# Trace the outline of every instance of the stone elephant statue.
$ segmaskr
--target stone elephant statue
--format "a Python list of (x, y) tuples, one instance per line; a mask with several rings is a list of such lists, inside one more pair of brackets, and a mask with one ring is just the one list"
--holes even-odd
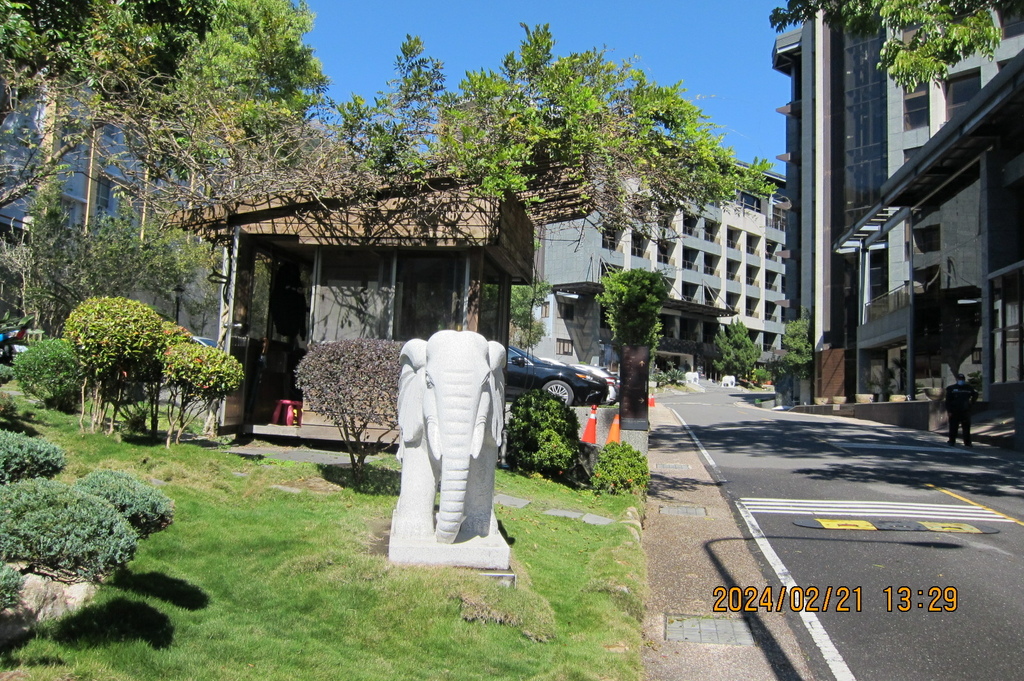
[[(400, 496), (392, 524), (392, 537), (433, 541), (446, 544), (499, 533), (493, 510), (494, 474), (504, 431), (504, 368), (507, 356), (504, 346), (473, 332), (439, 331), (428, 340), (416, 339), (408, 341), (402, 349), (398, 404), (400, 439), (398, 454), (402, 463)], [(438, 487), (440, 491), (439, 511), (434, 519), (434, 501)]]
[(733, 375), (726, 375), (722, 377), (721, 386), (723, 387), (736, 387), (736, 377)]

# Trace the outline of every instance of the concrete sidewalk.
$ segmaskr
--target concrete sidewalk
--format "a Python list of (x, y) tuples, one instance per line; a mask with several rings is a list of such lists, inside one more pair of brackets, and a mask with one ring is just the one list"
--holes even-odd
[(644, 623), (644, 660), (648, 681), (779, 680), (807, 680), (814, 679), (785, 615), (778, 613), (714, 613), (715, 587), (756, 587), (761, 593), (767, 584), (759, 564), (763, 561), (752, 539), (745, 538), (729, 504), (707, 469), (693, 440), (668, 407), (656, 406), (650, 410), (651, 434), (648, 455), (651, 477), (642, 542), (647, 556), (651, 594)]

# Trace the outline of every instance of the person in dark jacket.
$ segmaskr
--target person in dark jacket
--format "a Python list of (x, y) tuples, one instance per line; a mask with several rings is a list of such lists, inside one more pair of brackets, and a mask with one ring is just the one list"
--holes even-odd
[(971, 418), (970, 414), (971, 408), (978, 398), (978, 392), (967, 383), (964, 374), (956, 374), (957, 382), (947, 387), (945, 391), (945, 401), (949, 424), (949, 433), (948, 444), (952, 445), (956, 443), (957, 432), (962, 426), (964, 446), (972, 447), (971, 436)]

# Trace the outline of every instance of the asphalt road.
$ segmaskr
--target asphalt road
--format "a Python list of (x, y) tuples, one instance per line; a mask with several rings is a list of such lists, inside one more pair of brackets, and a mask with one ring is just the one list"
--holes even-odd
[[(751, 534), (763, 533), (764, 569), (771, 574), (769, 593), (726, 592), (720, 605), (725, 608), (787, 608), (817, 677), (865, 680), (1024, 679), (1024, 455), (983, 445), (971, 449), (945, 446), (945, 436), (861, 421), (772, 411), (752, 406), (756, 395), (712, 386), (707, 393), (663, 397), (659, 402), (674, 409), (703, 447), (741, 519), (750, 519)], [(843, 595), (849, 612), (836, 612)], [(947, 530), (979, 530), (994, 533), (952, 532)]]

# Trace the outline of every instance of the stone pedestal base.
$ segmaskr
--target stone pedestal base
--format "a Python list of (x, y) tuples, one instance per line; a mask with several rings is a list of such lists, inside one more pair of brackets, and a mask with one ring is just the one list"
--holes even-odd
[(451, 544), (437, 543), (432, 537), (428, 538), (391, 537), (389, 544), (389, 558), (392, 563), (405, 564), (438, 565), (496, 570), (507, 570), (510, 565), (510, 547), (500, 534), (495, 533), (485, 537), (475, 537), (471, 539)]

